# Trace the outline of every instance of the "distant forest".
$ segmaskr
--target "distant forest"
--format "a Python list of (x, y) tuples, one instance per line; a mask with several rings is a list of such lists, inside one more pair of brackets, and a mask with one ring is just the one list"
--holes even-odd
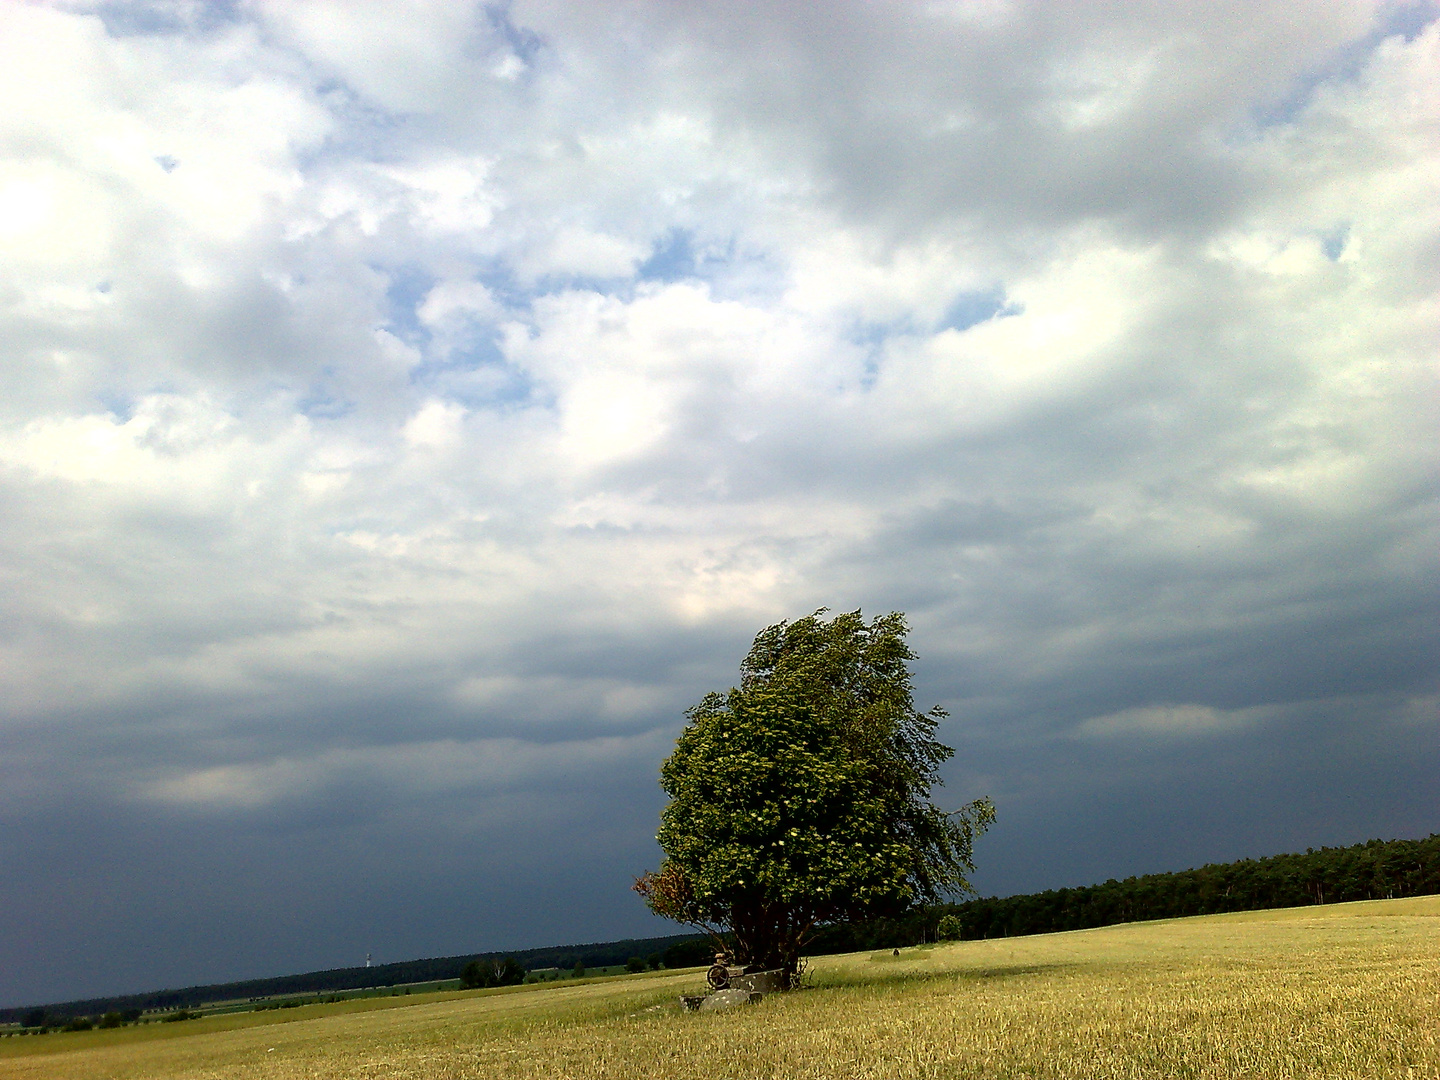
[[(467, 964), (513, 957), (528, 971), (549, 968), (573, 969), (577, 962), (590, 969), (623, 964), (631, 957), (658, 953), (684, 967), (709, 962), (708, 943), (691, 933), (650, 939), (631, 939), (609, 942), (414, 960), (372, 966), (331, 969), (300, 974), (59, 1003), (42, 1007), (49, 1022), (80, 1016), (99, 1016), (109, 1012), (130, 1013), (190, 1009), (217, 1002), (316, 994), (460, 979)], [(0, 1009), (0, 1023), (18, 1023), (36, 1009), (28, 1006)], [(699, 943), (699, 958), (691, 960)]]
[(1120, 923), (1218, 913), (1435, 894), (1440, 893), (1440, 833), (1421, 840), (1374, 840), (1348, 847), (1312, 849), (1303, 852), (1109, 881), (1102, 884), (999, 898), (985, 898), (917, 910), (897, 919), (884, 919), (826, 927), (809, 948), (812, 954), (892, 947), (935, 940), (940, 919), (950, 914), (959, 918), (962, 940), (1016, 936), (1091, 928)]
[[(1375, 840), (1345, 848), (1329, 848), (1110, 881), (1097, 885), (922, 908), (899, 918), (826, 926), (806, 950), (810, 955), (904, 946), (935, 940), (939, 919), (952, 914), (960, 921), (962, 939), (994, 938), (1090, 928), (1128, 922), (1227, 912), (1435, 894), (1440, 893), (1440, 833), (1421, 840)], [(587, 967), (592, 969), (625, 963), (631, 957), (661, 955), (667, 967), (695, 966), (709, 961), (710, 942), (699, 935), (683, 934), (668, 937), (477, 954), (323, 971), (273, 978), (54, 1004), (43, 1007), (50, 1020), (115, 1012), (187, 1009), (218, 1001), (320, 993), (457, 979), (468, 962), (513, 957), (526, 969)], [(0, 1023), (19, 1023), (34, 1007), (0, 1009)]]

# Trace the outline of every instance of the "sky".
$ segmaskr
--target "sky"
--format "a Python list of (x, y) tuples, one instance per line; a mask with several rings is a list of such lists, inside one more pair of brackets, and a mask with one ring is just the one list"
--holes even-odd
[(659, 769), (692, 703), (731, 684), (757, 630), (817, 610), (908, 613), (918, 706), (947, 708), (944, 807), (990, 795), (999, 820), (977, 847), (976, 889), (1000, 896), (1327, 845), (1440, 832), (1440, 484), (1440, 6), (1332, 0), (855, 2), (274, 0), (9, 3), (0, 8), (0, 894), (0, 1006), (433, 956), (668, 933), (628, 887), (658, 860)]

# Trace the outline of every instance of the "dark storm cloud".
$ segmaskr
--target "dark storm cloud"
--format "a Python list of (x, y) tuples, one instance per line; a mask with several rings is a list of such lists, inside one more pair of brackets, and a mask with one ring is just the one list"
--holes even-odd
[[(1088, 5), (1064, 10), (1046, 4), (930, 5), (895, 12), (862, 3), (825, 5), (775, 4), (748, 9), (708, 4), (624, 6), (664, 72), (686, 72), (703, 86), (705, 104), (718, 109), (720, 131), (772, 140), (785, 168), (806, 161), (823, 191), (833, 187), (854, 220), (919, 230), (940, 220), (975, 216), (1032, 231), (1097, 217), (1129, 222), (1146, 232), (1201, 232), (1242, 205), (1254, 181), (1225, 145), (1249, 125), (1249, 109), (1288, 93), (1299, 79), (1371, 29), (1375, 15), (1357, 5), (1308, 5), (1300, 12), (1232, 4), (1184, 10), (1169, 4)], [(551, 4), (520, 7), (544, 20)], [(608, 12), (592, 31), (603, 35), (614, 19)]]

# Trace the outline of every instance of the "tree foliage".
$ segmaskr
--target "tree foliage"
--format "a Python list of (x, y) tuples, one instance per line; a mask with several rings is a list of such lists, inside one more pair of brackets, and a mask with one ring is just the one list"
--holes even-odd
[(463, 988), (483, 988), (513, 985), (517, 985), (524, 981), (526, 972), (523, 966), (511, 956), (470, 961), (461, 972), (461, 982)]
[(890, 612), (867, 624), (858, 611), (825, 620), (823, 611), (761, 630), (741, 666), (741, 684), (725, 694), (711, 693), (687, 713), (688, 722), (661, 771), (661, 785), (670, 798), (657, 836), (665, 857), (658, 871), (640, 876), (635, 886), (653, 912), (725, 937), (739, 962), (795, 971), (801, 949), (820, 924), (901, 912), (910, 906), (968, 891), (974, 839), (994, 818), (988, 799), (947, 814), (929, 798), (941, 764), (954, 753), (933, 736), (944, 711), (914, 709), (904, 615)]
[(701, 938), (695, 938), (682, 942), (678, 942), (667, 947), (662, 954), (662, 961), (665, 968), (674, 969), (707, 965), (711, 962), (715, 950), (714, 943)]

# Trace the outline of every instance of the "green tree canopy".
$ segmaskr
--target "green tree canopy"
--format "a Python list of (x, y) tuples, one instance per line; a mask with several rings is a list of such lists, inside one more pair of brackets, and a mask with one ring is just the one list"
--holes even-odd
[(500, 986), (516, 985), (524, 981), (526, 974), (524, 967), (511, 956), (501, 959), (472, 960), (463, 969), (461, 975), (462, 988), (484, 988)]
[(890, 612), (867, 624), (858, 610), (825, 620), (823, 610), (792, 623), (783, 622), (760, 631), (741, 667), (741, 683), (726, 694), (711, 693), (687, 713), (688, 723), (661, 769), (661, 786), (670, 797), (657, 838), (665, 855), (659, 870), (637, 878), (635, 888), (655, 913), (730, 938), (739, 962), (796, 972), (801, 949), (818, 926), (845, 919), (897, 914), (912, 904), (968, 892), (974, 839), (993, 821), (994, 807), (984, 798), (948, 814), (930, 800), (940, 765), (954, 753), (933, 737), (943, 709), (914, 709), (904, 615)]

